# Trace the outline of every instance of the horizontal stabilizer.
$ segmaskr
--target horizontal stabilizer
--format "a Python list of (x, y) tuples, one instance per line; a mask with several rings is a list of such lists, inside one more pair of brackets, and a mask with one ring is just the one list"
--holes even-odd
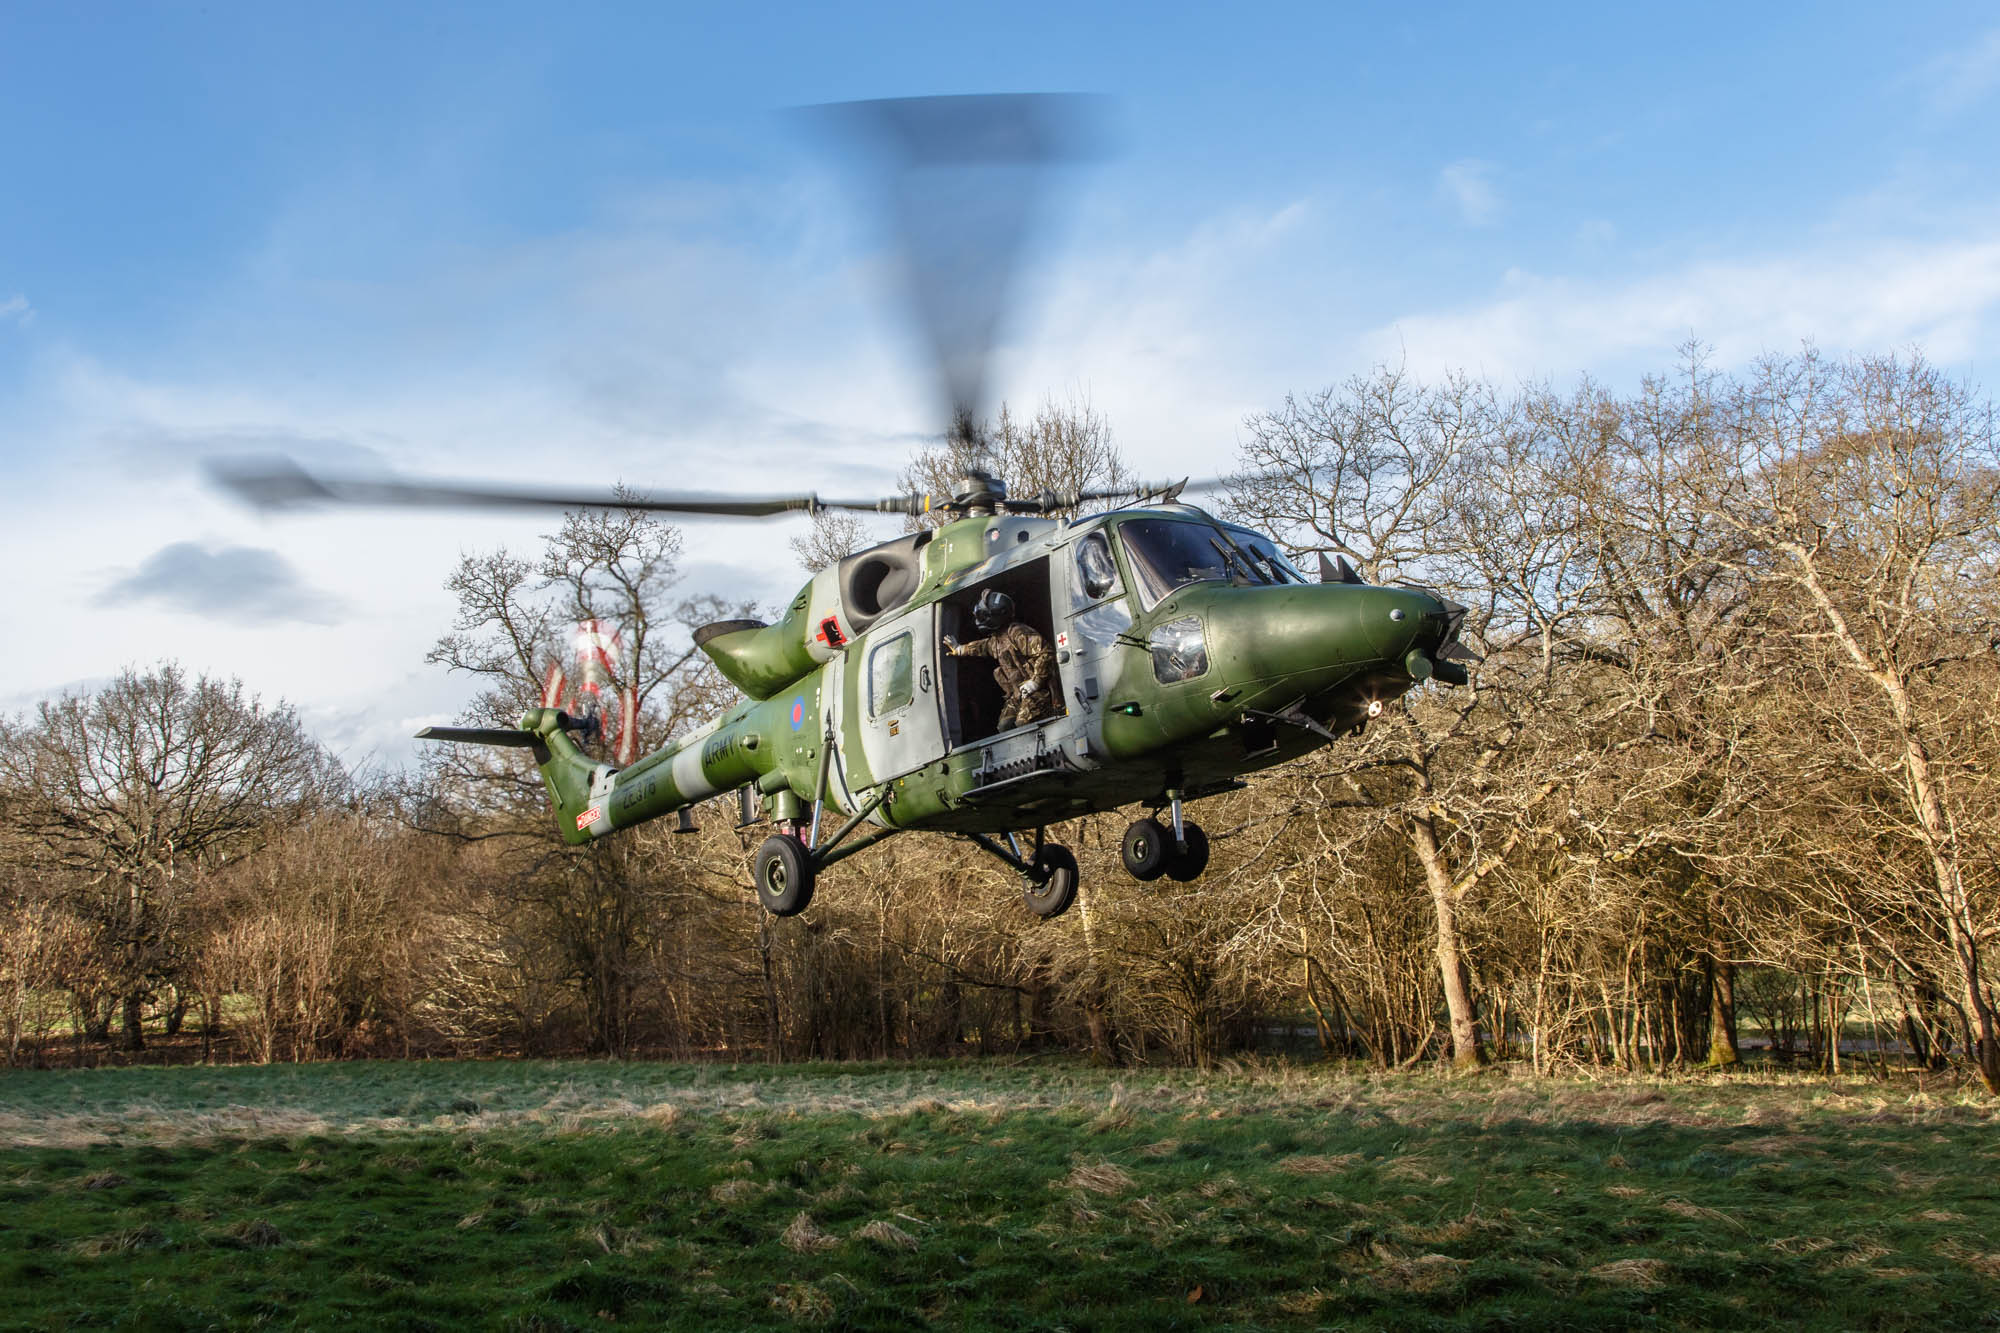
[(479, 728), (427, 727), (415, 734), (417, 739), (433, 740), (508, 747), (532, 748), (544, 743), (539, 733), (507, 728)]

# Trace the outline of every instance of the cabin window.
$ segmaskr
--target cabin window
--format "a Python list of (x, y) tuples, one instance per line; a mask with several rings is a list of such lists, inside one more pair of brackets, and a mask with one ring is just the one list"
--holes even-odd
[(1119, 639), (1132, 626), (1133, 618), (1125, 599), (1121, 598), (1094, 606), (1073, 616), (1070, 623), (1071, 631), (1084, 641), (1096, 645), (1107, 645)]
[(1162, 683), (1174, 683), (1198, 677), (1208, 670), (1208, 662), (1201, 622), (1195, 617), (1185, 617), (1156, 627), (1150, 633), (1148, 642), (1156, 678)]
[(912, 635), (907, 631), (872, 649), (868, 661), (869, 709), (871, 717), (878, 717), (907, 707), (913, 699), (912, 681), (913, 647)]
[(1115, 595), (1119, 590), (1117, 569), (1113, 559), (1108, 538), (1104, 532), (1096, 531), (1088, 534), (1077, 542), (1074, 549), (1075, 587), (1075, 602), (1080, 605), (1088, 605)]

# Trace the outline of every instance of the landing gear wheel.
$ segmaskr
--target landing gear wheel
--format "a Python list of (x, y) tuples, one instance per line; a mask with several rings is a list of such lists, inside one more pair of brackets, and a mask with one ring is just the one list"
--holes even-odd
[(1175, 846), (1169, 837), (1165, 869), (1168, 876), (1179, 882), (1189, 882), (1199, 877), (1207, 867), (1210, 857), (1210, 845), (1206, 834), (1197, 824), (1183, 820), (1184, 848)]
[(1054, 844), (1044, 844), (1035, 854), (1024, 891), (1024, 900), (1030, 911), (1039, 917), (1047, 919), (1059, 916), (1071, 906), (1077, 894), (1078, 870), (1076, 859), (1066, 847)]
[(771, 914), (782, 917), (796, 915), (809, 905), (815, 888), (815, 873), (807, 850), (795, 836), (773, 835), (761, 844), (753, 860), (754, 882), (760, 902)]
[(1168, 868), (1169, 853), (1174, 848), (1171, 836), (1156, 819), (1140, 818), (1128, 826), (1123, 838), (1122, 857), (1126, 869), (1137, 881), (1148, 882), (1158, 879)]

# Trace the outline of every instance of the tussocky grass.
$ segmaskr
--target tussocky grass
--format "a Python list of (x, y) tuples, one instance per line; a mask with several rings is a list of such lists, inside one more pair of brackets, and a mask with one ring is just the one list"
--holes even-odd
[(1248, 1066), (1211, 1073), (1093, 1070), (1066, 1063), (722, 1067), (559, 1062), (111, 1070), (0, 1076), (0, 1329), (380, 1326), (536, 1330), (636, 1327), (1046, 1328), (1963, 1327), (2000, 1326), (2000, 1115), (1969, 1094), (1764, 1077), (1601, 1081), (1374, 1074), (1325, 1066)]

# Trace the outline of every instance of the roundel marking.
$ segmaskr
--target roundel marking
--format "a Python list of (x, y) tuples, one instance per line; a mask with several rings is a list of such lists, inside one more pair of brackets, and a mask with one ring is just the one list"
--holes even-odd
[(802, 694), (793, 700), (790, 716), (790, 726), (792, 731), (797, 732), (803, 729), (805, 717), (805, 702)]

